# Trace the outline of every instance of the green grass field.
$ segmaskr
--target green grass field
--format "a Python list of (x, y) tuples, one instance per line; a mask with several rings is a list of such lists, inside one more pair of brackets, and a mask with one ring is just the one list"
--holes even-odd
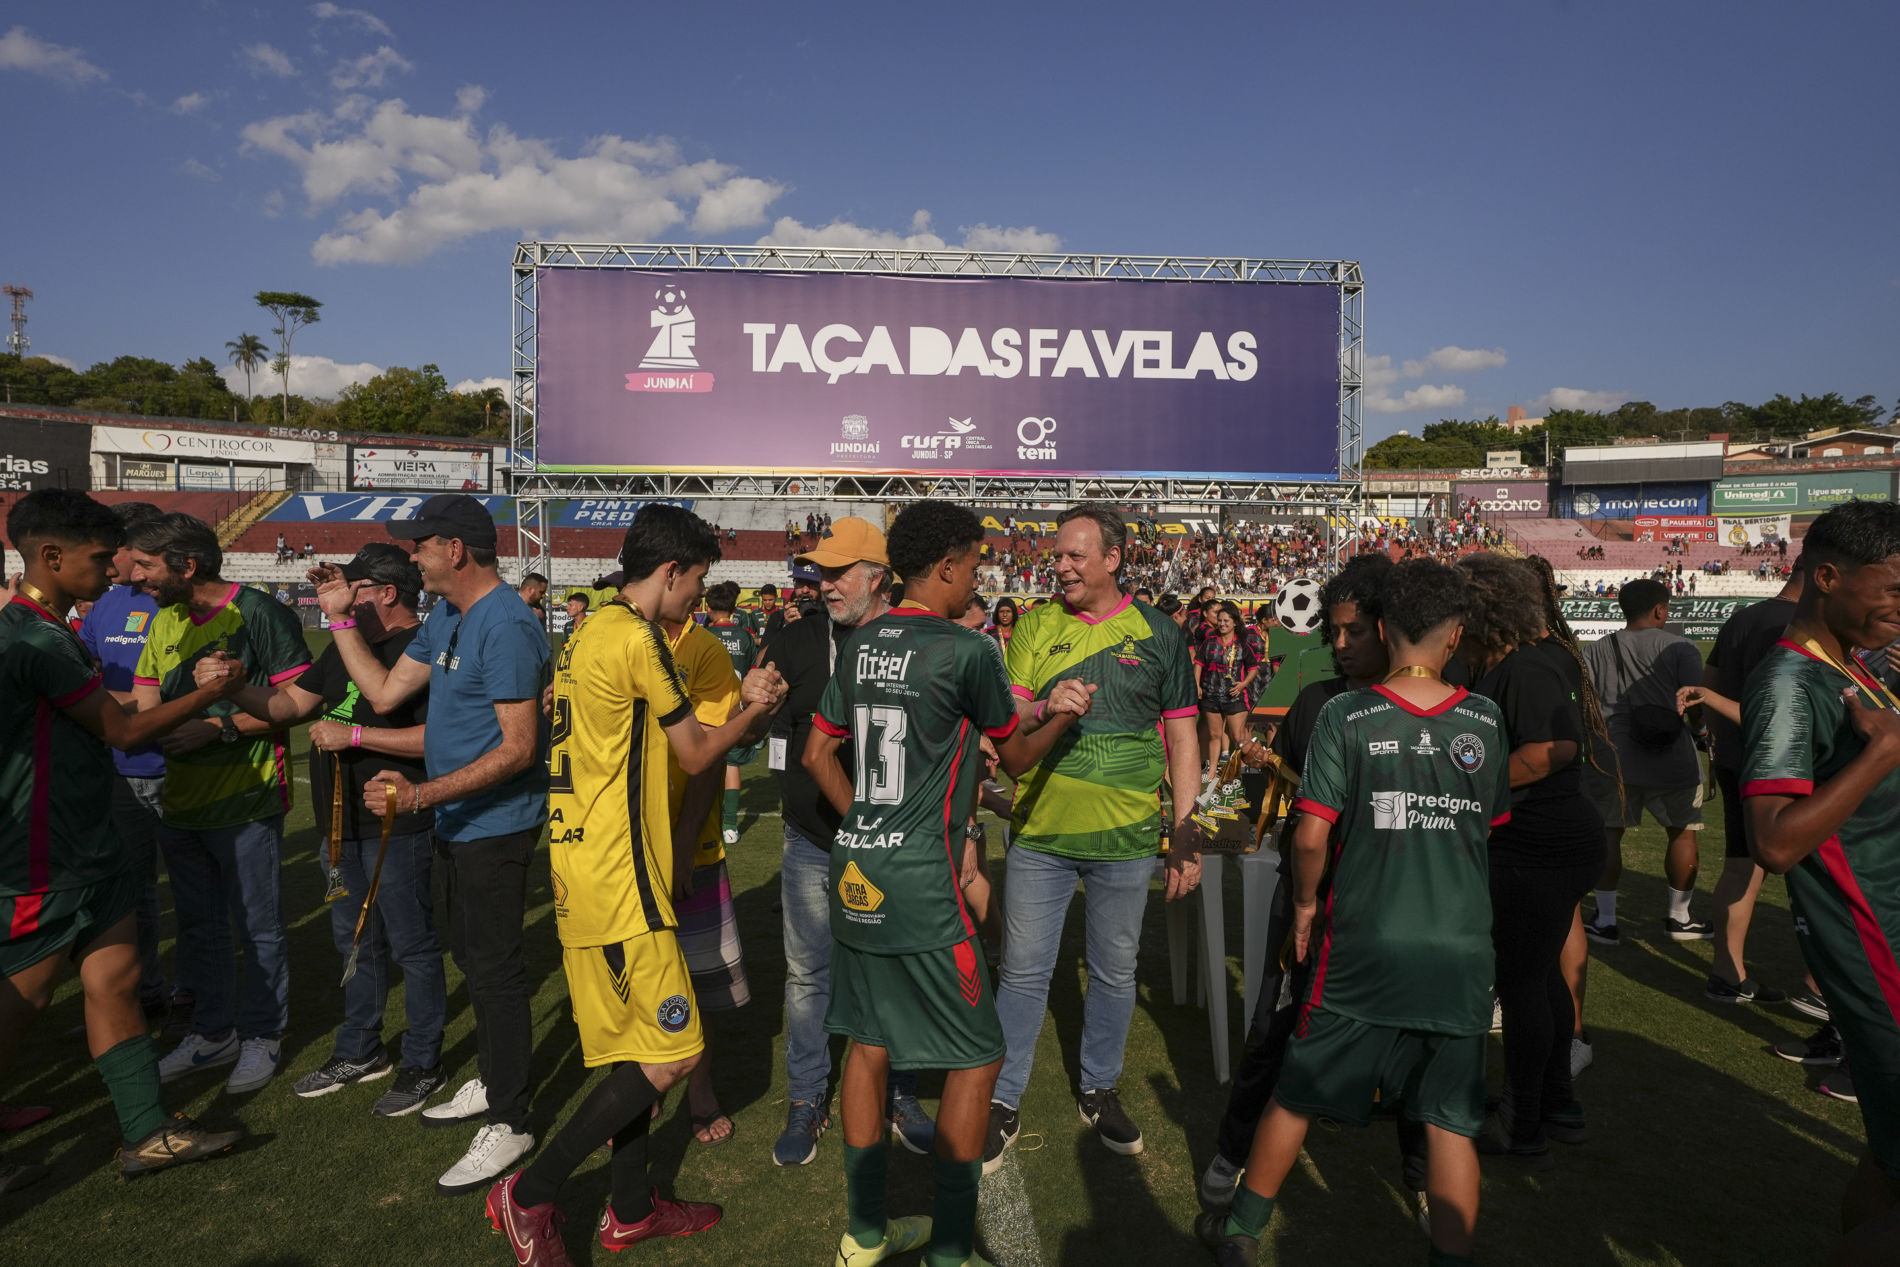
[[(173, 1084), (167, 1103), (215, 1126), (240, 1121), (252, 1136), (230, 1156), (127, 1184), (111, 1168), (116, 1121), (83, 1045), (79, 988), (70, 981), (28, 1038), (0, 1098), (55, 1106), (50, 1120), (0, 1142), (9, 1158), (50, 1162), (52, 1177), (0, 1203), (0, 1264), (65, 1261), (102, 1266), (160, 1261), (274, 1267), (344, 1264), (507, 1264), (508, 1248), (488, 1231), (480, 1195), (438, 1198), (433, 1180), (460, 1155), (473, 1130), (423, 1130), (417, 1118), (379, 1121), (368, 1110), (386, 1082), (307, 1101), (290, 1094), (291, 1082), (326, 1060), (340, 1002), (299, 733), (299, 797), (284, 846), (284, 887), (291, 924), (293, 1008), (281, 1075), (250, 1098), (226, 1097), (221, 1072)], [(1812, 1027), (1790, 1009), (1719, 1007), (1702, 999), (1710, 945), (1666, 940), (1658, 830), (1633, 833), (1620, 909), (1626, 944), (1593, 956), (1587, 1009), (1597, 1059), (1577, 1083), (1593, 1136), (1539, 1176), (1487, 1172), (1478, 1253), (1488, 1263), (1701, 1265), (1817, 1261), (1834, 1242), (1839, 1197), (1863, 1142), (1856, 1109), (1815, 1093), (1817, 1075), (1767, 1056), (1769, 1043)], [(1122, 1096), (1148, 1141), (1138, 1158), (1109, 1155), (1078, 1122), (1071, 1096), (1081, 1015), (1081, 904), (1073, 907), (1022, 1122), (1019, 1189), (1000, 1193), (986, 1180), (984, 1218), (1001, 1267), (1208, 1262), (1192, 1235), (1197, 1174), (1208, 1161), (1226, 1090), (1213, 1080), (1204, 1013), (1171, 1003), (1163, 907), (1157, 890), (1144, 927), (1139, 1002), (1129, 1040)], [(768, 1154), (785, 1116), (781, 1010), (783, 968), (776, 900), (780, 832), (775, 785), (760, 761), (747, 770), (742, 838), (730, 861), (753, 1003), (719, 1018), (711, 1055), (736, 1138), (710, 1149), (692, 1140), (678, 1090), (652, 1145), (653, 1176), (663, 1190), (724, 1204), (725, 1222), (702, 1237), (638, 1247), (629, 1261), (681, 1264), (827, 1264), (845, 1223), (840, 1140), (834, 1130), (809, 1168), (775, 1170)], [(1426, 1249), (1403, 1204), (1390, 1126), (1313, 1130), (1305, 1159), (1284, 1191), (1263, 1262), (1420, 1262)], [(530, 889), (527, 942), (536, 1023), (534, 1129), (545, 1137), (589, 1087), (567, 1004), (544, 865)], [(1752, 938), (1752, 975), (1787, 988), (1801, 976), (1781, 881), (1769, 880)], [(604, 1150), (576, 1174), (563, 1194), (569, 1249), (577, 1264), (608, 1261), (592, 1234), (608, 1189)], [(472, 1017), (453, 965), (445, 1062), (454, 1084), (476, 1072)], [(928, 1210), (929, 1161), (892, 1150), (892, 1213)], [(1241, 1043), (1238, 885), (1229, 882), (1229, 980), (1235, 1059)], [(1699, 913), (1721, 863), (1720, 805), (1708, 817)], [(390, 996), (388, 1039), (402, 1030), (400, 985)]]

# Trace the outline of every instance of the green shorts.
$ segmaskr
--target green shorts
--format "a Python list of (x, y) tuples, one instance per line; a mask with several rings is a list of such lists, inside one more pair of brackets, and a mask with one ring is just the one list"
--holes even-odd
[(742, 747), (734, 747), (727, 752), (725, 759), (726, 765), (730, 767), (742, 767), (752, 762), (758, 753), (762, 743), (757, 743)]
[(27, 896), (0, 898), (0, 929), (9, 930), (12, 936), (0, 944), (0, 978), (8, 978), (63, 950), (73, 955), (134, 910), (143, 892), (143, 880), (136, 868), (127, 868), (112, 876), (83, 887)]
[(830, 968), (830, 995), (825, 1030), (888, 1051), (891, 1068), (901, 1070), (950, 1070), (980, 1068), (1004, 1057), (1005, 1044), (982, 951), (973, 938), (950, 947), (910, 954), (881, 955), (860, 951), (833, 940)]
[(1373, 1025), (1315, 1008), (1288, 1044), (1283, 1066), (1272, 1097), (1294, 1112), (1360, 1125), (1368, 1124), (1377, 1103), (1397, 1101), (1406, 1118), (1435, 1125), (1458, 1135), (1476, 1137), (1483, 1121), (1485, 1086), (1485, 1035), (1457, 1036)]
[(1829, 982), (1822, 980), (1842, 1042), (1851, 1056), (1853, 1083), (1865, 1129), (1868, 1149), (1881, 1169), (1896, 1182), (1900, 1182), (1900, 1028), (1877, 1002), (1873, 1007), (1856, 1007), (1860, 1001), (1843, 988), (1828, 990)]

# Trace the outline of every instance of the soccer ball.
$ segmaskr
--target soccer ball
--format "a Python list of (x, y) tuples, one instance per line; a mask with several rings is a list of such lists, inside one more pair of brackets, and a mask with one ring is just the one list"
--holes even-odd
[(1274, 612), (1282, 627), (1292, 634), (1298, 636), (1310, 635), (1318, 630), (1322, 613), (1320, 603), (1321, 583), (1305, 576), (1288, 581), (1274, 599)]
[(667, 285), (656, 291), (656, 310), (667, 316), (677, 315), (686, 309), (686, 293), (681, 285)]

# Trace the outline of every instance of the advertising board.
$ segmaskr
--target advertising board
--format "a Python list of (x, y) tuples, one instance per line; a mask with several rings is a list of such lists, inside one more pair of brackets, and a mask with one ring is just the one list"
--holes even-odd
[(177, 487), (181, 489), (194, 490), (228, 489), (232, 487), (232, 470), (228, 465), (183, 461), (179, 461), (176, 468)]
[(484, 493), (492, 488), (492, 450), (401, 449), (352, 445), (348, 446), (349, 489), (356, 490), (419, 490)]
[[(1687, 598), (1670, 599), (1668, 628), (1686, 637), (1700, 641), (1712, 640), (1734, 612), (1759, 600), (1755, 597)], [(1581, 640), (1593, 640), (1625, 628), (1626, 619), (1615, 598), (1566, 597), (1559, 600), (1563, 616)]]
[(1791, 515), (1724, 516), (1719, 522), (1721, 526), (1721, 539), (1725, 544), (1736, 547), (1792, 542)]
[(804, 470), (1047, 475), (1206, 475), (1237, 478), (1316, 479), (1337, 477), (1340, 293), (1323, 285), (759, 272), (547, 269), (537, 274), (537, 455), (541, 465), (570, 470), (685, 471)]
[(1628, 520), (1647, 515), (1705, 515), (1709, 513), (1709, 485), (1700, 483), (1656, 483), (1635, 485), (1571, 486), (1564, 489), (1559, 501), (1559, 513), (1562, 518)]
[(1819, 513), (1855, 498), (1887, 500), (1893, 497), (1895, 472), (1888, 470), (1838, 471), (1807, 475), (1728, 477), (1713, 484), (1713, 513), (1725, 517), (1776, 513)]
[(1714, 541), (1719, 540), (1719, 523), (1713, 516), (1675, 516), (1639, 515), (1634, 521), (1634, 539), (1638, 541), (1679, 540)]
[(1458, 482), (1453, 489), (1453, 504), (1455, 512), (1462, 514), (1466, 506), (1475, 501), (1482, 516), (1499, 518), (1546, 518), (1549, 512), (1548, 486), (1540, 481), (1493, 481)]
[[(263, 517), (263, 522), (386, 522), (413, 518), (427, 498), (427, 494), (303, 494), (295, 495)], [(475, 495), (499, 525), (515, 523), (515, 501), (510, 496), (492, 495)]]
[(91, 464), (87, 427), (71, 423), (0, 419), (0, 491), (23, 492), (44, 488), (61, 487), (84, 490), (91, 487)]
[(562, 506), (555, 520), (557, 527), (626, 529), (642, 507), (658, 501), (691, 510), (693, 506), (692, 500), (591, 498), (587, 499), (570, 499)]
[(274, 438), (264, 433), (226, 433), (128, 428), (97, 425), (92, 427), (92, 452), (191, 460), (229, 460), (310, 466), (316, 459), (314, 442)]

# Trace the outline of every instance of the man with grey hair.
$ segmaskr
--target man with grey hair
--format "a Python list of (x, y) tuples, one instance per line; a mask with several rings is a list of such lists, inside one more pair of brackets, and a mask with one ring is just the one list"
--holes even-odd
[(1123, 593), (1119, 581), (1127, 532), (1119, 513), (1083, 504), (1060, 514), (1052, 559), (1060, 598), (1022, 614), (1005, 656), (1021, 726), (1031, 732), (1045, 723), (1050, 692), (1063, 680), (1078, 679), (1097, 688), (1092, 709), (1018, 783), (1004, 901), (1004, 955), (996, 1001), (1008, 1049), (991, 1105), (983, 1169), (994, 1171), (1019, 1133), (1019, 1110), (1047, 1012), (1047, 997), (1065, 918), (1078, 883), (1085, 888), (1087, 987), (1081, 1038), (1078, 1111), (1109, 1150), (1127, 1156), (1143, 1151), (1143, 1137), (1120, 1103), (1117, 1088), (1134, 1003), (1138, 938), (1161, 834), (1158, 793), (1165, 777), (1173, 789), (1172, 849), (1167, 860), (1166, 898), (1184, 897), (1199, 884), (1199, 848), (1189, 814), (1200, 786), (1200, 747), (1196, 730), (1198, 694), (1187, 644), (1174, 620)]
[[(824, 607), (810, 616), (786, 622), (760, 653), (760, 663), (774, 665), (788, 684), (788, 697), (768, 740), (768, 766), (778, 774), (785, 822), (781, 880), (786, 968), (786, 1056), (790, 1104), (786, 1128), (774, 1147), (773, 1160), (778, 1166), (805, 1165), (817, 1157), (817, 1140), (831, 1125), (828, 1112), (829, 1042), (824, 1026), (830, 990), (831, 929), (828, 899), (830, 852), (841, 818), (799, 760), (812, 730), (812, 716), (836, 666), (840, 647), (857, 629), (887, 612), (892, 577), (882, 532), (866, 520), (848, 516), (835, 521), (814, 549), (796, 557), (800, 569), (811, 568)], [(917, 1155), (928, 1154), (934, 1145), (934, 1125), (915, 1097), (915, 1074), (892, 1071), (887, 1109), (898, 1141)]]

